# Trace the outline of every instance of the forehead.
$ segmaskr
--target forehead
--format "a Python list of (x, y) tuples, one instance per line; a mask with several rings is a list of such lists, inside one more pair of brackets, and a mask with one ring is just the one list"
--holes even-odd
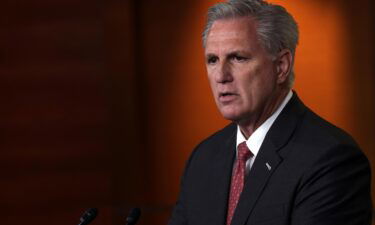
[(210, 49), (215, 48), (224, 44), (230, 47), (240, 47), (244, 48), (249, 47), (253, 47), (258, 44), (256, 29), (256, 21), (250, 17), (242, 17), (240, 18), (221, 19), (214, 22), (207, 37), (206, 47), (206, 51), (210, 51)]

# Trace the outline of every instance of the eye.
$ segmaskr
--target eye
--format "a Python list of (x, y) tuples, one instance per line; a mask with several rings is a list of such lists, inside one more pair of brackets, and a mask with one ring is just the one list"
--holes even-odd
[(239, 62), (243, 62), (247, 60), (249, 58), (238, 55), (233, 55), (232, 58), (233, 60)]
[(210, 56), (208, 57), (207, 58), (207, 64), (214, 64), (218, 61), (218, 57), (214, 56)]

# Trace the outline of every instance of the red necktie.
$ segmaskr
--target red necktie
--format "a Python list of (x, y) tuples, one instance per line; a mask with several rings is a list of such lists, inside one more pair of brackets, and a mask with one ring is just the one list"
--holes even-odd
[(237, 146), (237, 158), (235, 167), (232, 176), (230, 193), (229, 200), (227, 215), (227, 225), (230, 225), (233, 216), (242, 191), (243, 190), (245, 174), (246, 161), (253, 155), (246, 145), (246, 142), (243, 142)]

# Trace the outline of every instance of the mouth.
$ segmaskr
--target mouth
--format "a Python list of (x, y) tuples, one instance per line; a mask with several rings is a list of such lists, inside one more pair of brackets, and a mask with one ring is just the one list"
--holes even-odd
[(220, 93), (219, 94), (219, 101), (224, 103), (225, 102), (229, 102), (235, 100), (235, 99), (238, 95), (234, 93), (230, 92), (222, 92)]
[(222, 92), (220, 93), (219, 94), (219, 98), (222, 97), (230, 96), (234, 96), (238, 94), (236, 94), (231, 92)]

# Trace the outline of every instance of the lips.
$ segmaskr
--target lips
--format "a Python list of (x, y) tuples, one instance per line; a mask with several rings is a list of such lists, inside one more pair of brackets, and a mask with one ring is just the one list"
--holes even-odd
[(219, 97), (224, 97), (233, 95), (237, 95), (237, 94), (230, 92), (220, 92), (219, 95)]
[(219, 95), (219, 101), (225, 103), (231, 102), (231, 101), (235, 100), (238, 95), (234, 93), (230, 92), (220, 92)]

